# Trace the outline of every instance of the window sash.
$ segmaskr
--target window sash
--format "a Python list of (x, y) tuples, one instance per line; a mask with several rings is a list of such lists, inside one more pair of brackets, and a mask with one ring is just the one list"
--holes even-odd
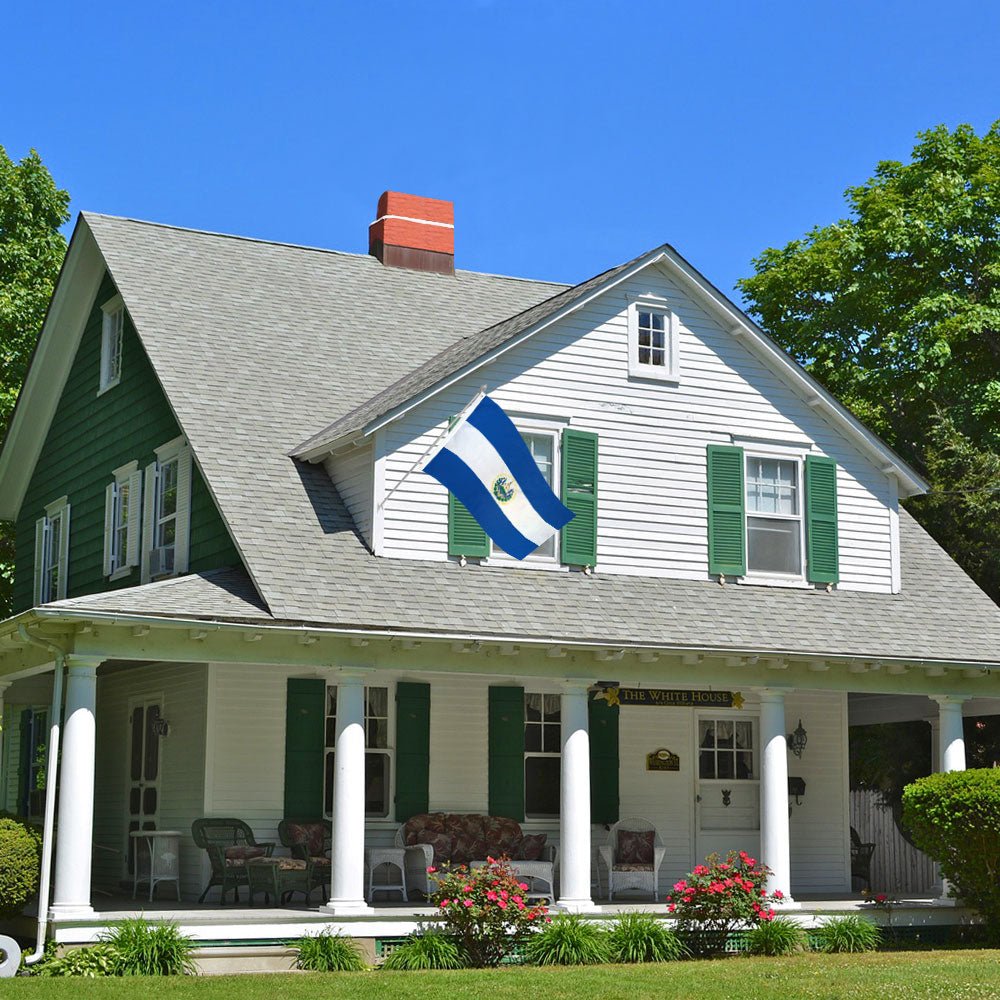
[(804, 571), (804, 520), (802, 510), (802, 464), (799, 459), (769, 455), (746, 455), (744, 488), (747, 573), (765, 576), (801, 578)]
[(42, 582), (42, 593), (41, 597), (43, 603), (53, 600), (58, 595), (60, 576), (63, 571), (60, 562), (61, 537), (64, 526), (63, 514), (61, 511), (46, 518), (46, 533), (43, 551)]
[(174, 457), (160, 463), (157, 471), (156, 504), (156, 518), (154, 536), (154, 548), (170, 548), (175, 547), (178, 505), (178, 483), (179, 457)]
[(126, 566), (127, 560), (130, 501), (130, 481), (126, 477), (115, 484), (112, 514), (111, 539), (111, 570), (114, 572)]
[[(369, 818), (384, 818), (388, 816), (392, 805), (391, 798), (394, 749), (389, 745), (390, 702), (389, 686), (364, 687), (365, 769), (365, 813)], [(337, 707), (337, 685), (328, 685), (325, 722), (324, 807), (328, 816), (332, 813)]]
[(559, 815), (560, 809), (561, 707), (561, 697), (557, 694), (524, 692), (524, 777), (525, 815), (530, 818), (546, 818)]
[(717, 780), (752, 781), (758, 780), (757, 733), (757, 720), (752, 718), (723, 718), (702, 716), (697, 721), (699, 780)]

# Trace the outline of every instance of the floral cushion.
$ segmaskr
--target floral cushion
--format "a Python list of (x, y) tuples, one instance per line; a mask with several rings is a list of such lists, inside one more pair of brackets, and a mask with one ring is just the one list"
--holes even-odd
[(261, 847), (243, 846), (233, 846), (225, 849), (224, 856), (227, 867), (243, 867), (248, 861), (266, 856), (266, 849)]
[(654, 834), (653, 830), (641, 831), (618, 830), (618, 846), (616, 862), (616, 868), (631, 864), (651, 865), (653, 861)]
[(436, 814), (419, 814), (410, 818), (404, 826), (404, 839), (407, 846), (419, 843), (426, 842), (419, 839), (422, 832), (433, 833), (445, 833), (444, 814), (438, 813)]
[(615, 866), (615, 872), (653, 872), (653, 863), (617, 863)]
[(320, 822), (312, 822), (300, 823), (288, 822), (286, 826), (288, 839), (293, 843), (304, 845), (309, 855), (323, 855), (325, 847), (325, 824)]
[(484, 834), (491, 856), (501, 856), (514, 857), (522, 840), (522, 832), (520, 826), (515, 820), (504, 817), (487, 817), (484, 826)]
[(464, 833), (461, 833), (454, 837), (451, 860), (457, 864), (466, 864), (474, 860), (484, 860), (489, 852), (487, 842), (480, 837), (474, 837)]
[(331, 859), (324, 855), (322, 856), (311, 856), (310, 859), (314, 866), (314, 867), (321, 868), (325, 867), (327, 868), (331, 867)]
[(432, 847), (434, 864), (439, 865), (452, 859), (453, 847), (453, 838), (444, 833), (438, 833), (427, 829), (418, 834), (419, 839), (415, 843), (427, 843)]
[(305, 870), (306, 864), (305, 860), (289, 857), (257, 857), (248, 859), (246, 863), (249, 865), (270, 865), (281, 870)]
[[(430, 813), (416, 815), (407, 820), (402, 829), (402, 841), (407, 846), (423, 843), (431, 844), (434, 849), (434, 864), (449, 860), (457, 864), (503, 856), (515, 858), (523, 840), (521, 828), (517, 821), (506, 817), (494, 817), (477, 814), (459, 814)], [(528, 849), (534, 850), (534, 843)]]
[(516, 860), (530, 860), (532, 861), (541, 859), (543, 850), (548, 836), (544, 834), (525, 835), (520, 842), (513, 856)]

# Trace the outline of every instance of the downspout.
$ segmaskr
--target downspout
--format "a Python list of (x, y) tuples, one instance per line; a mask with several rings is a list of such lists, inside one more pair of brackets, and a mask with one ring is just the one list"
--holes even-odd
[(60, 732), (61, 728), (62, 696), (66, 651), (54, 642), (31, 635), (22, 623), (18, 628), (19, 635), (25, 642), (42, 648), (55, 654), (55, 665), (49, 736), (46, 757), (46, 787), (38, 909), (36, 945), (33, 953), (23, 959), (24, 965), (31, 966), (40, 961), (44, 954), (48, 916), (51, 879), (53, 839)]

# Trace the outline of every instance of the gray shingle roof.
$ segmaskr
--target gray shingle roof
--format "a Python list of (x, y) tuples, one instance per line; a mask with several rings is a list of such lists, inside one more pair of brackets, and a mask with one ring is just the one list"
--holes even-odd
[[(807, 653), (1000, 662), (1000, 611), (910, 517), (900, 517), (904, 592), (898, 595), (726, 586), (708, 582), (537, 571), (374, 557), (366, 550), (326, 470), (287, 457), (309, 427), (343, 416), (474, 330), (462, 318), (471, 315), (492, 325), (540, 304), (563, 287), (460, 272), (452, 277), (386, 268), (371, 258), (264, 243), (97, 216), (86, 217), (222, 514), (228, 523), (258, 592), (275, 620), (355, 627), (552, 638), (581, 641), (768, 649)], [(210, 575), (84, 599), (91, 606), (156, 613), (199, 616), (214, 608), (220, 617), (266, 616), (242, 583)]]

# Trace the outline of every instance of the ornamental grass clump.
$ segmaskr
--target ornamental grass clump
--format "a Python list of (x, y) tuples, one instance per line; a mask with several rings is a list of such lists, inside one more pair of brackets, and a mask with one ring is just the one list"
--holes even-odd
[(867, 918), (855, 914), (828, 920), (811, 934), (821, 951), (828, 953), (849, 953), (870, 952), (876, 950), (881, 942), (882, 935), (879, 927)]
[(735, 929), (752, 927), (774, 919), (773, 905), (784, 898), (780, 890), (769, 895), (765, 886), (771, 871), (744, 851), (732, 851), (723, 861), (718, 854), (708, 855), (705, 864), (697, 865), (688, 877), (677, 882), (667, 897), (668, 912), (676, 918), (681, 935), (689, 948), (696, 956), (724, 953), (730, 936)]
[(795, 921), (787, 917), (778, 916), (772, 919), (759, 924), (748, 932), (746, 937), (747, 953), (751, 955), (782, 957), (808, 949), (808, 939), (805, 930)]
[(171, 922), (154, 922), (139, 918), (131, 918), (122, 921), (101, 939), (114, 955), (114, 974), (124, 976), (172, 975), (193, 974), (196, 970), (191, 956), (194, 946), (192, 939), (182, 934), (176, 924)]
[(471, 870), (464, 865), (427, 868), (438, 885), (429, 898), (438, 910), (445, 934), (455, 939), (467, 964), (474, 967), (494, 967), (515, 950), (530, 931), (547, 920), (545, 906), (530, 904), (526, 898), (528, 887), (513, 872), (507, 859), (487, 858), (487, 865)]
[(687, 957), (688, 950), (677, 934), (661, 920), (650, 914), (642, 913), (624, 913), (617, 919), (609, 934), (608, 940), (611, 961), (618, 963), (638, 963), (672, 961)]
[(297, 942), (296, 967), (304, 970), (323, 972), (355, 972), (367, 970), (367, 965), (353, 940), (340, 934), (321, 932), (315, 935), (306, 935)]
[(611, 959), (608, 932), (592, 921), (585, 920), (578, 914), (564, 914), (558, 916), (529, 938), (524, 947), (524, 955), (527, 962), (537, 965), (585, 965), (608, 963)]
[(401, 944), (396, 946), (387, 956), (382, 964), (381, 969), (393, 971), (450, 970), (464, 968), (466, 964), (461, 951), (454, 939), (438, 930), (432, 929), (425, 929), (418, 933), (412, 934)]

